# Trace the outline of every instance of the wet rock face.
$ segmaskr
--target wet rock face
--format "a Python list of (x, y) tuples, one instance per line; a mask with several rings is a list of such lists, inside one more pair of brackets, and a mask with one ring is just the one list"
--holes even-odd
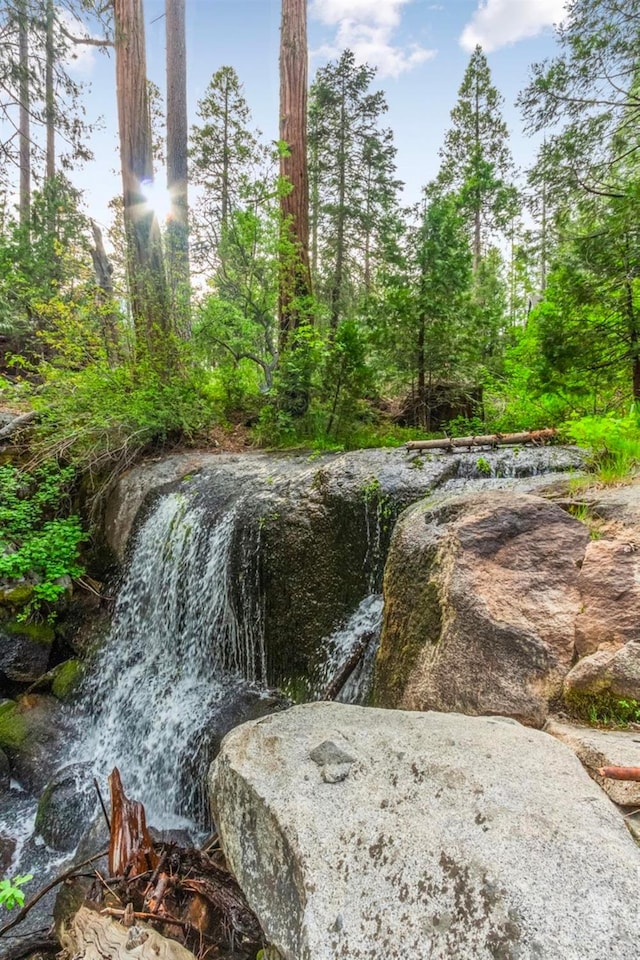
[(204, 509), (212, 520), (235, 505), (237, 513), (234, 551), (231, 560), (238, 595), (234, 601), (238, 611), (249, 611), (250, 620), (264, 634), (268, 684), (286, 687), (303, 700), (314, 690), (325, 653), (321, 641), (351, 615), (365, 595), (377, 592), (395, 518), (407, 506), (443, 484), (515, 484), (521, 477), (574, 468), (581, 462), (576, 451), (559, 448), (542, 448), (529, 451), (494, 451), (456, 455), (414, 455), (402, 449), (360, 451), (338, 455), (318, 456), (219, 455), (205, 454), (178, 455), (137, 467), (124, 477), (107, 508), (107, 535), (112, 549), (122, 560), (136, 514), (143, 515), (158, 494), (177, 490)]
[[(637, 943), (636, 891), (640, 854), (617, 813), (569, 750), (546, 735), (505, 719), (383, 711), (332, 704), (312, 704), (241, 727), (230, 733), (210, 774), (211, 802), (226, 856), (267, 936), (286, 960), (443, 960), (450, 957), (556, 960), (630, 960)], [(598, 854), (594, 857), (593, 836), (598, 836)], [(340, 777), (324, 775), (338, 768)]]
[(60, 747), (65, 742), (68, 750), (72, 740), (73, 727), (70, 715), (54, 697), (32, 694), (20, 697), (17, 702), (9, 701), (0, 702), (0, 747), (8, 756), (12, 776), (26, 792), (36, 797), (40, 795), (60, 765)]
[(589, 535), (588, 529), (554, 505), (538, 497), (509, 493), (490, 493), (449, 499), (431, 509), (427, 503), (408, 510), (396, 527), (385, 574), (385, 614), (374, 688), (375, 704), (408, 709), (430, 709), (510, 716), (535, 726), (542, 726), (551, 705), (561, 698), (563, 681), (572, 664), (574, 653), (574, 625), (581, 601), (576, 582)]
[(47, 672), (54, 636), (53, 628), (47, 624), (20, 623), (14, 620), (0, 622), (0, 675), (4, 675), (8, 680), (20, 683), (31, 683)]

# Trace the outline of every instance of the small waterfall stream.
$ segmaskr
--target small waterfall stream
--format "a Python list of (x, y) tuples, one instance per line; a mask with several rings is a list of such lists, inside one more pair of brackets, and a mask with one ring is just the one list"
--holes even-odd
[(97, 657), (86, 697), (87, 712), (93, 719), (87, 750), (104, 776), (117, 764), (130, 794), (144, 801), (151, 821), (164, 826), (174, 825), (185, 813), (199, 818), (199, 786), (193, 769), (204, 754), (212, 720), (222, 705), (248, 684), (266, 685), (264, 644), (256, 604), (245, 598), (240, 610), (232, 581), (231, 553), (241, 499), (214, 519), (180, 493), (162, 496), (137, 532), (128, 571), (118, 597), (111, 633)]

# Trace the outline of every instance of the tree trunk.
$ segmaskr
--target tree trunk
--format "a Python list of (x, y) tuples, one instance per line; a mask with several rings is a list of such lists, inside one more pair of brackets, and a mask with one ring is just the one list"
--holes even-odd
[[(477, 179), (474, 215), (473, 252), (473, 261), (472, 268), (474, 280), (477, 280), (480, 265), (481, 253), (481, 196), (479, 179), (477, 169), (476, 172)], [(479, 92), (479, 79), (476, 73), (475, 84), (475, 117), (474, 115), (475, 127), (474, 132), (475, 138), (474, 149), (476, 160), (476, 164), (481, 156), (479, 121), (480, 117)]]
[(117, 99), (123, 191), (123, 207), (127, 251), (127, 271), (131, 308), (138, 346), (146, 346), (150, 353), (157, 354), (169, 325), (168, 297), (160, 231), (155, 214), (146, 201), (142, 185), (153, 178), (151, 128), (147, 89), (145, 45), (142, 0), (114, 0)]
[(188, 134), (187, 111), (185, 14), (185, 0), (166, 0), (167, 138), (167, 185), (171, 198), (171, 213), (167, 231), (167, 256), (173, 325), (174, 329), (184, 335), (188, 334), (190, 326), (190, 279), (188, 233)]
[(91, 221), (92, 230), (95, 247), (91, 249), (92, 258), (97, 285), (100, 292), (97, 298), (98, 309), (107, 358), (110, 366), (115, 367), (119, 359), (117, 328), (117, 312), (114, 305), (113, 268), (108, 258), (105, 250), (101, 231), (95, 222)]
[(54, 25), (55, 21), (54, 0), (46, 0), (46, 50), (45, 73), (45, 103), (46, 125), (46, 178), (49, 182), (54, 179), (56, 171), (55, 166), (55, 101), (54, 78), (54, 61), (55, 57), (54, 40)]
[(338, 156), (339, 173), (338, 196), (338, 212), (336, 238), (336, 254), (335, 269), (331, 297), (331, 327), (334, 331), (339, 324), (341, 311), (344, 268), (345, 227), (346, 167), (346, 92), (343, 77), (340, 123), (340, 136)]
[(28, 22), (28, 0), (19, 0), (18, 7), (19, 83), (19, 161), (20, 175), (19, 198), (19, 218), (21, 227), (28, 233), (30, 221), (31, 203), (31, 150), (30, 127), (30, 94)]
[(281, 42), (280, 49), (280, 141), (287, 146), (281, 151), (280, 176), (290, 187), (281, 198), (282, 229), (288, 232), (283, 246), (290, 249), (284, 251), (281, 274), (279, 311), (280, 315), (281, 347), (285, 345), (289, 334), (304, 322), (310, 322), (309, 312), (301, 302), (311, 293), (311, 283), (309, 261), (309, 192), (307, 158), (307, 79), (308, 69), (306, 0), (282, 0)]
[(426, 430), (427, 424), (427, 407), (426, 388), (425, 365), (425, 319), (422, 315), (419, 320), (418, 335), (417, 378), (417, 389), (418, 403), (419, 425)]

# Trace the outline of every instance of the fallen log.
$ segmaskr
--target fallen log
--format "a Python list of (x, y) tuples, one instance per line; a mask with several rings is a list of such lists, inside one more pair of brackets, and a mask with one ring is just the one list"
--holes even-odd
[(640, 782), (640, 767), (606, 766), (598, 769), (598, 774), (604, 778), (625, 781), (631, 781)]
[(137, 922), (132, 926), (127, 928), (110, 917), (83, 906), (61, 930), (59, 936), (61, 944), (70, 957), (81, 957), (85, 960), (131, 960), (132, 954), (138, 960), (195, 960), (195, 955), (175, 940), (168, 939), (148, 925)]
[(408, 441), (405, 449), (412, 450), (442, 449), (451, 451), (457, 448), (483, 446), (492, 446), (528, 443), (538, 444), (544, 443), (557, 437), (558, 433), (557, 429), (546, 429), (542, 430), (531, 431), (509, 434), (502, 434), (498, 433), (489, 435), (444, 438), (435, 440), (426, 440)]

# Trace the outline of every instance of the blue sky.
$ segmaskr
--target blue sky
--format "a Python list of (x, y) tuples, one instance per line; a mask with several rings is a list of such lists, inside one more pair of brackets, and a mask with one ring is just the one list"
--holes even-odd
[[(405, 198), (409, 203), (419, 197), (421, 187), (438, 171), (438, 154), (471, 49), (479, 41), (488, 54), (494, 81), (506, 99), (504, 113), (512, 131), (512, 147), (517, 164), (526, 165), (535, 154), (535, 145), (521, 133), (521, 119), (513, 101), (527, 80), (530, 64), (554, 54), (555, 44), (552, 24), (561, 19), (564, 0), (309, 0), (309, 36), (311, 72), (349, 45), (359, 58), (378, 66), (378, 83), (386, 92), (389, 109), (386, 122), (394, 131), (398, 153), (398, 175), (405, 183)], [(278, 56), (280, 0), (186, 0), (189, 111), (193, 122), (196, 105), (214, 71), (226, 63), (236, 67), (257, 125), (268, 139), (278, 139)], [(97, 158), (74, 178), (87, 192), (87, 209), (104, 226), (108, 219), (106, 203), (119, 190), (113, 59), (100, 54), (95, 48), (83, 48), (73, 74), (91, 84), (86, 98), (88, 119), (103, 117), (103, 127), (94, 135), (92, 145)], [(146, 0), (148, 76), (164, 88), (164, 0)]]

